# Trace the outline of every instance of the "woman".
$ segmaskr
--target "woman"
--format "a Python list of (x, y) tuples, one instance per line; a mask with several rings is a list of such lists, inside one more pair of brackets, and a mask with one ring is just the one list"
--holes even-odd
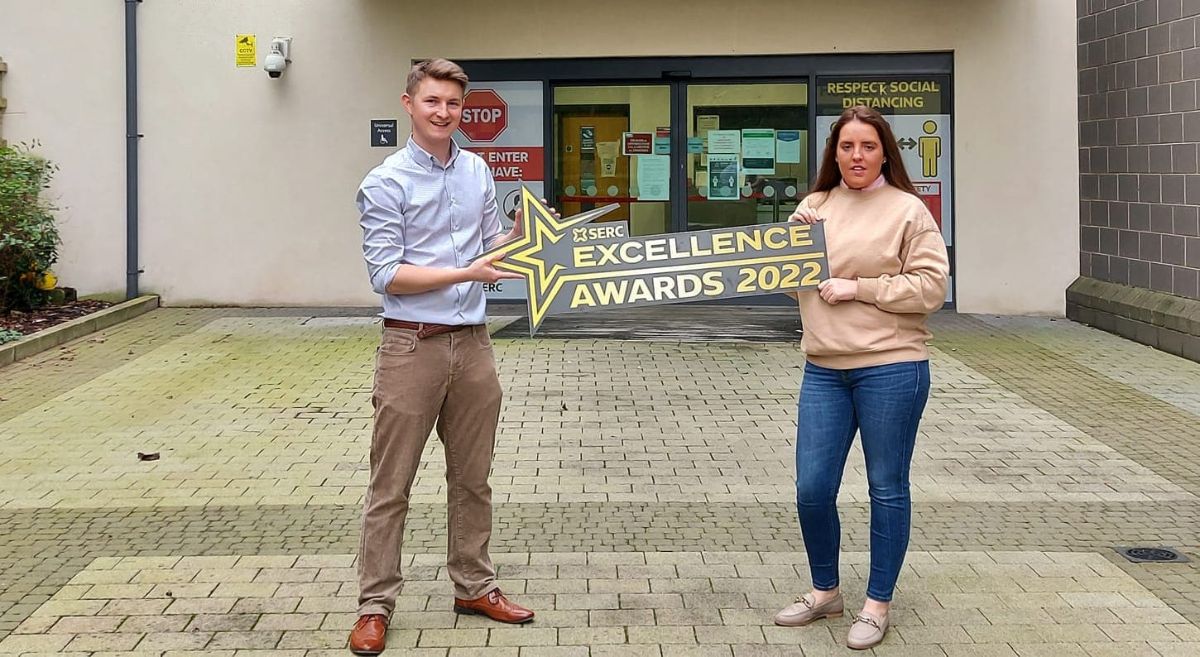
[(856, 431), (860, 433), (866, 462), (871, 508), (870, 572), (865, 605), (850, 627), (846, 645), (863, 650), (881, 642), (888, 628), (888, 612), (909, 539), (911, 510), (909, 472), (918, 424), (930, 392), (926, 316), (943, 305), (948, 281), (948, 258), (941, 232), (907, 176), (892, 129), (877, 111), (860, 105), (846, 110), (832, 128), (814, 188), (789, 219), (807, 223), (824, 222), (830, 273), (817, 290), (797, 293), (804, 329), (802, 344), (807, 360), (800, 393), (796, 450), (798, 512), (814, 589), (774, 616), (778, 625), (797, 626), (844, 613), (838, 573), (840, 530), (836, 501), (846, 460)]

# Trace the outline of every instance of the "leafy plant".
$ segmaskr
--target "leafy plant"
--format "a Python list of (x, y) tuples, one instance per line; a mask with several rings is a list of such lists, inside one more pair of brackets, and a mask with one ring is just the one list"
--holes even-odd
[(23, 334), (13, 329), (0, 328), (0, 345), (10, 342), (14, 342), (23, 338)]
[(57, 259), (60, 241), (53, 214), (56, 209), (41, 195), (48, 187), (57, 167), (45, 159), (32, 153), (35, 144), (0, 147), (0, 310), (6, 313), (14, 309), (27, 311), (45, 304), (51, 296), (46, 281), (53, 280), (49, 270)]

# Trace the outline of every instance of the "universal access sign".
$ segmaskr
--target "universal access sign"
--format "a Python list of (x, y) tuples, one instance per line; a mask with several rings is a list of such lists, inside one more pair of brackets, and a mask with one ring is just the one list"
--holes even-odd
[(522, 274), (527, 283), (531, 335), (546, 316), (594, 309), (666, 304), (739, 297), (813, 289), (829, 275), (823, 225), (789, 222), (639, 237), (630, 237), (627, 221), (588, 225), (593, 220), (619, 206), (612, 204), (567, 218), (556, 218), (528, 188), (521, 187), (522, 237), (485, 252), (483, 256), (502, 255), (494, 264), (497, 268)]

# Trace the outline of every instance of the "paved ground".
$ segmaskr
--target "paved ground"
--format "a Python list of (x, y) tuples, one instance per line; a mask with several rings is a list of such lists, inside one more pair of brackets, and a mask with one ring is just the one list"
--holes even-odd
[[(0, 369), (0, 654), (340, 655), (354, 609), (353, 562), (366, 469), (371, 361), (379, 326), (369, 317), (327, 312), (163, 309), (55, 351)], [(704, 341), (703, 313), (680, 331), (604, 329), (630, 340), (595, 339), (574, 331), (569, 339), (496, 337), (495, 344), (507, 396), (492, 480), (497, 504), (493, 550), (505, 589), (540, 612), (533, 626), (505, 627), (451, 614), (445, 555), (444, 479), (437, 441), (431, 441), (415, 488), (408, 543), (409, 577), (390, 636), (396, 654), (451, 657), (485, 655), (528, 657), (844, 655), (845, 620), (799, 629), (775, 628), (769, 616), (804, 588), (807, 572), (794, 514), (791, 447), (802, 354), (776, 309), (722, 309), (710, 325), (721, 339)], [(911, 553), (900, 582), (891, 635), (875, 655), (1200, 656), (1200, 366), (1066, 321), (940, 314), (935, 318), (934, 387), (912, 467), (916, 516)], [(862, 599), (868, 543), (866, 494), (861, 452), (853, 452), (842, 495), (846, 589), (855, 610)], [(1129, 545), (1172, 546), (1193, 557), (1189, 564), (1130, 564), (1112, 550)], [(736, 312), (751, 313), (777, 341), (748, 342), (725, 328)], [(159, 452), (157, 461), (138, 461), (137, 452)]]

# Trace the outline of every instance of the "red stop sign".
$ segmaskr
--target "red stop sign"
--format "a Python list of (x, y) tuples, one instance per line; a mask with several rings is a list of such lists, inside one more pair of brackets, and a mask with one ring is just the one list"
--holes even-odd
[(460, 131), (474, 142), (492, 142), (507, 128), (508, 107), (504, 100), (492, 89), (474, 89), (465, 94)]

